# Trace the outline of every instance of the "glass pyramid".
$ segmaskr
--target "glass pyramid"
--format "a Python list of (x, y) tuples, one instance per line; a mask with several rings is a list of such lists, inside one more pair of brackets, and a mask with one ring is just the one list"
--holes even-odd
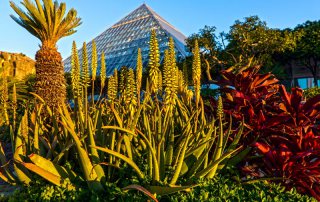
[[(148, 64), (149, 45), (150, 35), (152, 29), (156, 30), (159, 46), (161, 63), (163, 59), (163, 53), (165, 49), (168, 49), (169, 36), (174, 39), (176, 52), (178, 61), (186, 57), (188, 53), (186, 50), (185, 36), (151, 9), (150, 7), (143, 3), (142, 5), (108, 29), (94, 39), (97, 45), (98, 59), (100, 65), (100, 56), (103, 51), (106, 57), (107, 75), (112, 74), (115, 68), (119, 69), (123, 66), (134, 68), (136, 67), (136, 61), (138, 48), (141, 48), (144, 68), (146, 68)], [(71, 72), (71, 57), (68, 57), (64, 62), (65, 72)], [(92, 43), (92, 41), (87, 44), (89, 63), (90, 63)], [(80, 48), (79, 52), (80, 62), (82, 50)]]

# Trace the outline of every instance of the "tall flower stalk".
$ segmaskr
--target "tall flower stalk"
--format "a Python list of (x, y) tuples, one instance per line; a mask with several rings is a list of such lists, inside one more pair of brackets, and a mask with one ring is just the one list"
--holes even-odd
[(91, 71), (92, 79), (91, 77), (92, 83), (92, 87), (91, 85), (92, 91), (91, 98), (92, 102), (92, 106), (94, 106), (94, 95), (95, 97), (94, 88), (94, 84), (96, 79), (97, 69), (98, 64), (97, 63), (97, 50), (96, 43), (93, 39), (92, 46), (92, 52), (91, 67)]
[(81, 91), (80, 82), (80, 74), (81, 76), (80, 67), (78, 52), (77, 48), (76, 43), (74, 40), (72, 46), (71, 64), (71, 76), (72, 88), (74, 96), (74, 98), (77, 98), (81, 96), (80, 91)]
[(156, 94), (158, 91), (159, 84), (158, 86), (159, 78), (159, 72), (160, 60), (160, 56), (158, 42), (156, 35), (156, 31), (152, 29), (151, 33), (149, 49), (150, 49), (149, 58), (149, 82), (151, 93)]
[(143, 63), (142, 60), (141, 50), (139, 47), (138, 51), (137, 58), (136, 77), (136, 81), (137, 93), (138, 104), (140, 105), (140, 96), (141, 92), (142, 78)]
[(133, 69), (130, 68), (127, 74), (126, 91), (126, 98), (125, 102), (127, 107), (128, 105), (128, 112), (132, 118), (136, 110), (137, 101), (136, 100), (136, 86), (134, 73)]
[(17, 95), (16, 84), (14, 84), (13, 87), (12, 103), (13, 117), (13, 131), (17, 130), (16, 129), (17, 112), (18, 103), (17, 102)]
[(183, 71), (184, 80), (186, 85), (188, 86), (189, 84), (188, 69), (187, 65), (186, 60), (184, 60), (182, 70), (183, 68), (182, 72)]
[(176, 92), (177, 88), (176, 84), (177, 80), (175, 69), (175, 68), (172, 67), (171, 57), (168, 50), (165, 50), (164, 57), (164, 83), (165, 87), (164, 94), (164, 103), (166, 107), (165, 107), (167, 111), (172, 112), (174, 105), (175, 107), (176, 101), (176, 96), (177, 98)]
[[(120, 72), (119, 87), (120, 99), (121, 101), (125, 101), (126, 99), (126, 92), (127, 90), (126, 85), (128, 77), (127, 78), (128, 74), (128, 68), (124, 66), (122, 68), (121, 66)], [(114, 73), (115, 78), (116, 78), (116, 76)], [(116, 79), (114, 79), (116, 80), (118, 79)]]
[[(87, 52), (87, 47), (85, 42), (83, 43), (82, 52), (82, 66), (81, 79), (81, 83), (84, 90), (83, 96), (84, 102), (84, 108), (85, 120), (87, 120), (88, 114), (88, 89), (90, 82), (89, 70)], [(85, 121), (86, 126), (87, 125), (87, 121)]]
[(116, 98), (117, 94), (117, 88), (115, 79), (114, 75), (113, 75), (109, 77), (108, 84), (107, 92), (108, 100), (111, 101), (112, 104)]
[(119, 79), (118, 74), (118, 69), (114, 69), (114, 73), (113, 73), (115, 80), (115, 84), (118, 90), (119, 86), (119, 81), (118, 83)]
[(105, 56), (104, 51), (101, 55), (101, 68), (100, 72), (101, 84), (101, 88), (100, 95), (101, 95), (105, 86), (106, 76), (106, 67)]
[(200, 54), (199, 49), (198, 42), (196, 39), (193, 51), (193, 57), (192, 74), (193, 82), (194, 86), (195, 98), (196, 107), (198, 107), (200, 97), (200, 93), (201, 83), (200, 84), (201, 78), (201, 67)]
[(77, 47), (75, 41), (73, 41), (72, 49), (71, 68), (72, 66), (71, 73), (71, 77), (73, 93), (75, 104), (75, 108), (77, 109), (78, 107), (81, 112), (83, 109), (83, 103), (82, 88), (83, 90), (81, 83), (81, 72), (79, 59)]

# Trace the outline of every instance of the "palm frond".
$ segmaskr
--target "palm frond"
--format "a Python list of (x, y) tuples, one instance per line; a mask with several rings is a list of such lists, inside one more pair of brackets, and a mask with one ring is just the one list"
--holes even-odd
[(76, 32), (75, 28), (81, 24), (81, 19), (77, 17), (77, 11), (74, 9), (70, 9), (66, 15), (66, 4), (51, 0), (42, 0), (42, 5), (39, 0), (35, 0), (35, 4), (30, 0), (24, 0), (20, 3), (25, 7), (26, 11), (18, 7), (14, 2), (10, 1), (10, 5), (15, 12), (19, 16), (17, 17), (11, 14), (11, 18), (21, 26), (23, 27), (33, 35), (38, 38), (43, 42), (49, 45), (55, 46), (58, 40), (66, 36), (68, 36)]

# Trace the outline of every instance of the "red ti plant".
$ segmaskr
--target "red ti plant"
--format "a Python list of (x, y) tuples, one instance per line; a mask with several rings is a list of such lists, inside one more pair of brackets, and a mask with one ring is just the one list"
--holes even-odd
[(220, 85), (225, 96), (224, 104), (226, 113), (232, 114), (233, 119), (240, 120), (245, 119), (246, 129), (244, 136), (246, 139), (247, 144), (251, 143), (259, 133), (258, 131), (263, 128), (263, 125), (268, 115), (272, 116), (274, 107), (278, 99), (275, 95), (278, 93), (279, 84), (277, 79), (271, 73), (263, 74), (259, 74), (259, 65), (248, 69), (237, 74), (227, 71), (222, 71), (221, 74), (224, 79), (220, 81)]
[(258, 152), (264, 155), (264, 170), (267, 174), (271, 174), (276, 177), (284, 177), (283, 183), (288, 188), (296, 187), (301, 193), (307, 193), (311, 195), (315, 198), (320, 201), (320, 139), (319, 126), (317, 123), (320, 117), (320, 95), (303, 102), (302, 90), (299, 88), (293, 88), (291, 94), (286, 92), (284, 86), (280, 86), (281, 103), (278, 106), (281, 112), (270, 119), (266, 120), (264, 133), (262, 138), (253, 145), (257, 147)]
[[(284, 86), (279, 84), (277, 79), (271, 74), (258, 74), (259, 67), (254, 67), (236, 74), (226, 71), (222, 72), (223, 80), (219, 82), (222, 87), (222, 91), (225, 95), (224, 106), (227, 113), (232, 114), (233, 119), (243, 120), (244, 118), (246, 129), (245, 135), (241, 142), (244, 146), (256, 148), (248, 155), (255, 156), (258, 154), (262, 155), (262, 161), (258, 157), (251, 160), (245, 160), (249, 163), (249, 167), (242, 167), (242, 170), (256, 177), (262, 176), (282, 178), (282, 183), (288, 188), (296, 187), (300, 193), (307, 193), (320, 201), (320, 129), (319, 125), (320, 117), (320, 95), (305, 101), (303, 97), (302, 89), (298, 88), (293, 88), (290, 94), (287, 92)], [(255, 170), (249, 169), (257, 167)]]

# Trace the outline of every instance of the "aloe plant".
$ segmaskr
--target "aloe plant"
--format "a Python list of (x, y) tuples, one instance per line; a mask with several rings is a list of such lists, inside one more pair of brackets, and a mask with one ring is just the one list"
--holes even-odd
[[(87, 61), (83, 62), (83, 74), (80, 82), (79, 69), (79, 64), (75, 43), (73, 50), (74, 76), (73, 89), (75, 108), (62, 104), (58, 108), (57, 113), (53, 113), (43, 99), (39, 95), (33, 94), (37, 103), (26, 110), (19, 129), (12, 133), (15, 140), (15, 147), (14, 164), (17, 177), (8, 170), (6, 156), (0, 147), (0, 158), (1, 162), (0, 177), (9, 183), (29, 185), (35, 174), (57, 186), (62, 186), (67, 180), (72, 186), (76, 186), (75, 179), (83, 180), (92, 192), (105, 192), (104, 184), (118, 180), (117, 169), (130, 168), (134, 172), (134, 176), (143, 181), (151, 180), (147, 188), (152, 193), (148, 193), (140, 187), (132, 186), (148, 194), (168, 194), (197, 186), (192, 184), (181, 186), (181, 178), (212, 178), (227, 165), (230, 159), (242, 149), (237, 144), (242, 134), (242, 124), (236, 129), (232, 129), (231, 122), (226, 122), (221, 99), (217, 116), (209, 116), (205, 114), (203, 101), (200, 95), (195, 93), (197, 99), (193, 99), (193, 93), (189, 90), (182, 74), (176, 66), (173, 40), (170, 41), (171, 48), (167, 53), (167, 66), (162, 74), (155, 63), (152, 74), (163, 75), (164, 91), (159, 90), (160, 86), (154, 84), (144, 90), (141, 87), (141, 70), (135, 77), (133, 69), (121, 68), (119, 86), (117, 71), (108, 78), (108, 99), (101, 99), (96, 102), (87, 102), (86, 91), (90, 84)], [(68, 160), (80, 166), (81, 170), (70, 170), (64, 165)], [(47, 110), (50, 116), (42, 116), (42, 110)], [(155, 41), (152, 50), (156, 51), (158, 47)], [(142, 90), (143, 97), (136, 95)], [(175, 78), (179, 78), (184, 81), (177, 82)], [(156, 57), (154, 52), (149, 55)], [(233, 141), (228, 141), (232, 135)]]

